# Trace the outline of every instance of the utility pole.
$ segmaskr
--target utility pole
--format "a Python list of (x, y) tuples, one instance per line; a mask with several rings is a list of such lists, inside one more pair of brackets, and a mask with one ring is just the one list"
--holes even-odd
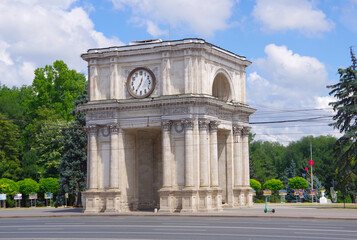
[(311, 173), (311, 194), (312, 204), (313, 202), (313, 167), (312, 152), (312, 143), (310, 139), (310, 157), (311, 161), (310, 159)]

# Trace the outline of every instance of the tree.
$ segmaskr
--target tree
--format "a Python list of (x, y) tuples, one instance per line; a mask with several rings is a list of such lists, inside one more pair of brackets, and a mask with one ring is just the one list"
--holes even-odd
[(67, 122), (73, 119), (73, 117), (70, 113), (72, 109), (72, 104), (83, 91), (85, 87), (86, 81), (85, 77), (82, 73), (78, 73), (74, 70), (70, 70), (63, 61), (58, 60), (53, 63), (53, 66), (47, 65), (43, 68), (39, 68), (35, 70), (35, 77), (32, 84), (34, 96), (37, 96), (30, 102), (31, 108), (31, 115), (34, 119), (38, 117), (38, 109), (41, 107), (45, 107), (49, 109), (53, 109), (58, 114)]
[(0, 114), (0, 178), (9, 178), (13, 180), (18, 180), (20, 177), (22, 169), (21, 168), (19, 158), (18, 160), (19, 155), (19, 151), (20, 147), (19, 138), (18, 126), (8, 120), (6, 115)]
[(293, 177), (295, 178), (290, 178), (288, 183), (290, 188), (295, 189), (304, 189), (308, 187), (309, 186), (306, 180), (307, 179), (305, 179), (301, 177)]
[(337, 101), (329, 103), (337, 114), (332, 118), (335, 122), (331, 125), (344, 135), (338, 139), (334, 148), (334, 155), (337, 161), (335, 165), (337, 181), (337, 187), (343, 195), (344, 198), (347, 193), (346, 191), (351, 183), (355, 183), (357, 178), (357, 167), (356, 163), (357, 159), (357, 87), (357, 74), (356, 67), (357, 61), (353, 52), (352, 47), (350, 52), (352, 60), (352, 65), (345, 69), (340, 68), (338, 70), (340, 77), (340, 81), (336, 84), (328, 86), (326, 87), (333, 89), (329, 94), (334, 96)]
[(283, 189), (284, 187), (283, 182), (282, 184), (281, 180), (277, 179), (269, 179), (271, 180), (267, 180), (264, 184), (263, 187), (266, 189), (268, 189), (272, 191), (275, 191)]
[(258, 181), (254, 179), (250, 179), (250, 186), (256, 191), (261, 189), (261, 183)]
[(14, 194), (18, 193), (20, 189), (18, 184), (12, 180), (5, 178), (1, 178), (0, 181), (0, 193), (3, 193), (7, 195), (6, 202), (7, 206), (13, 206), (14, 204), (14, 200), (12, 200)]
[(81, 206), (81, 192), (85, 190), (86, 184), (87, 158), (87, 135), (84, 129), (85, 123), (85, 114), (82, 112), (78, 112), (76, 108), (79, 104), (83, 104), (89, 101), (87, 91), (84, 91), (82, 95), (78, 96), (77, 100), (74, 104), (73, 111), (70, 113), (75, 116), (75, 120), (71, 124), (71, 128), (65, 129), (63, 131), (62, 146), (63, 144), (62, 157), (59, 168), (60, 175), (59, 180), (60, 187), (58, 196), (55, 205), (63, 205), (65, 200), (65, 193), (70, 193), (70, 204), (74, 201), (74, 205)]
[(35, 180), (29, 179), (28, 178), (23, 180), (22, 180), (18, 182), (20, 192), (25, 195), (29, 195), (30, 193), (35, 192), (35, 193), (39, 191), (39, 185)]
[(49, 192), (54, 194), (55, 196), (58, 192), (59, 186), (58, 179), (56, 178), (41, 178), (39, 182), (39, 188), (41, 193), (44, 193)]

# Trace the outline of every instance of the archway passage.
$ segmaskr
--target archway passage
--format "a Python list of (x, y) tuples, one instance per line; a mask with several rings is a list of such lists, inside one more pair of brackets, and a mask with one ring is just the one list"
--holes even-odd
[(212, 95), (220, 100), (225, 101), (230, 101), (232, 98), (231, 90), (230, 86), (229, 81), (226, 76), (222, 73), (218, 73), (215, 78), (213, 82), (212, 93)]

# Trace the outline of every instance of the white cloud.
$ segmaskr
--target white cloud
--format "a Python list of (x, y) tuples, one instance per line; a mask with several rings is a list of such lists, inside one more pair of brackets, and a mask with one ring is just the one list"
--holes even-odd
[(102, 47), (106, 47), (112, 45), (123, 45), (117, 38), (107, 38), (100, 32), (95, 31), (93, 23), (84, 9), (80, 7), (71, 7), (76, 0), (2, 0), (0, 4), (0, 46), (0, 67), (1, 83), (11, 87), (14, 85), (19, 86), (24, 84), (28, 85), (32, 83), (33, 77), (33, 70), (38, 67), (42, 67), (46, 65), (51, 64), (58, 59), (64, 60), (70, 67), (80, 71), (86, 71), (86, 63), (80, 58), (80, 54), (84, 52), (89, 48)]
[(122, 10), (128, 8), (130, 8), (135, 19), (140, 22), (146, 24), (148, 33), (156, 37), (156, 36), (165, 34), (166, 32), (160, 29), (160, 25), (170, 24), (172, 28), (175, 28), (186, 33), (192, 34), (197, 34), (205, 37), (209, 37), (213, 35), (215, 31), (223, 30), (229, 27), (230, 23), (228, 22), (232, 14), (232, 9), (235, 2), (234, 0), (172, 0), (169, 1), (165, 0), (112, 0), (113, 6), (117, 9)]
[(313, 2), (308, 0), (276, 0), (272, 1), (262, 0), (256, 0), (256, 4), (252, 13), (255, 20), (263, 24), (263, 29), (266, 31), (274, 31), (297, 30), (306, 35), (313, 36), (330, 31), (334, 28), (335, 24), (331, 20), (327, 19), (325, 14), (314, 6)]
[[(285, 120), (291, 120), (333, 115), (333, 111), (329, 108), (328, 103), (334, 99), (327, 95), (328, 89), (326, 88), (328, 77), (325, 65), (316, 58), (308, 56), (302, 56), (290, 50), (285, 46), (278, 46), (271, 44), (265, 47), (266, 57), (255, 60), (252, 66), (253, 72), (249, 73), (247, 79), (248, 103), (253, 107), (258, 109), (257, 113), (252, 116), (251, 122), (267, 122)], [(300, 127), (270, 128), (265, 125), (257, 125), (253, 130), (257, 135), (257, 139), (272, 140), (288, 143), (293, 140), (298, 140), (304, 135), (326, 135), (333, 130), (327, 126), (328, 119), (324, 119), (319, 122), (326, 125), (312, 128)], [(295, 111), (302, 109), (325, 109), (320, 111), (315, 110), (309, 111)]]

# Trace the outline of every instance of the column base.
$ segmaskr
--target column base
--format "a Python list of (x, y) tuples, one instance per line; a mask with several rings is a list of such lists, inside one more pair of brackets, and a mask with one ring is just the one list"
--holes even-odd
[(114, 190), (98, 191), (94, 189), (90, 189), (85, 192), (83, 192), (84, 206), (84, 213), (96, 213), (103, 212), (116, 213), (121, 211), (121, 192), (118, 190)]
[(180, 210), (182, 207), (181, 196), (180, 191), (176, 190), (172, 188), (163, 188), (159, 190), (160, 198), (160, 205), (159, 212), (167, 212), (171, 213), (180, 211)]
[(218, 189), (211, 189), (207, 188), (209, 189), (199, 189), (198, 192), (199, 199), (198, 202), (198, 212), (203, 212), (222, 211), (222, 190), (217, 188)]
[(234, 200), (233, 203), (233, 207), (252, 207), (253, 205), (253, 197), (252, 188), (248, 186), (244, 186), (240, 187), (235, 187), (233, 190), (233, 196)]

